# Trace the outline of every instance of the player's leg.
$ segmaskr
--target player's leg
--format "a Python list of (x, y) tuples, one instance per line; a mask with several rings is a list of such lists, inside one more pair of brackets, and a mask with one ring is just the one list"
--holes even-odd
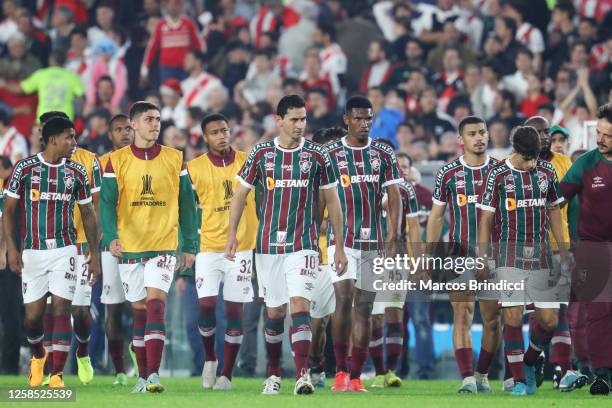
[(46, 360), (46, 364), (48, 375), (43, 382), (42, 385), (48, 385), (50, 378), (50, 373), (53, 366), (52, 340), (53, 326), (53, 316), (51, 302), (51, 296), (46, 296), (46, 305), (43, 317), (43, 323), (44, 333), (43, 345), (47, 354)]
[(360, 379), (364, 364), (367, 357), (372, 321), (371, 317), (373, 305), (376, 293), (356, 288), (354, 297), (353, 318), (352, 345), (349, 390), (355, 392), (367, 392)]
[(503, 336), (504, 340), (504, 348), (505, 354), (514, 382), (513, 395), (527, 395), (526, 382), (523, 366), (524, 347), (522, 331), (523, 311), (523, 306), (509, 306), (503, 308), (504, 326)]
[(368, 351), (375, 369), (375, 377), (370, 387), (377, 388), (384, 388), (385, 384), (385, 377), (386, 371), (384, 361), (384, 323), (385, 317), (384, 313), (385, 309), (385, 302), (381, 301), (375, 301), (373, 305), (371, 320), (372, 322), (371, 327), (370, 340), (368, 346)]
[(474, 309), (474, 301), (473, 294), (466, 292), (449, 292), (449, 296), (453, 311), (453, 341), (455, 358), (461, 375), (463, 380), (463, 384), (458, 391), (460, 393), (477, 393), (476, 381), (474, 377), (473, 354), (471, 327), (473, 321)]
[(204, 364), (202, 374), (202, 385), (204, 389), (211, 389), (215, 383), (218, 362), (215, 347), (216, 317), (216, 312), (217, 298), (219, 291), (220, 283), (223, 277), (223, 269), (224, 261), (221, 254), (215, 253), (199, 253), (196, 257), (195, 275), (199, 301), (198, 326), (204, 348)]
[(483, 324), (483, 336), (475, 376), (477, 387), (479, 393), (491, 393), (491, 389), (488, 382), (488, 373), (491, 363), (495, 356), (501, 339), (500, 320), (500, 312), (498, 306), (498, 299), (480, 299), (479, 302), (480, 313)]
[[(101, 296), (101, 301), (106, 307), (105, 332), (108, 343), (108, 351), (114, 366), (116, 378), (113, 385), (119, 385), (123, 386), (127, 385), (127, 379), (123, 360), (124, 346), (122, 320), (125, 298), (118, 267), (118, 260), (107, 251), (101, 253), (101, 259), (103, 279), (103, 288)], [(138, 372), (137, 364), (134, 364), (136, 373)]]
[(385, 310), (385, 315), (387, 330), (386, 338), (387, 356), (387, 360), (386, 365), (387, 371), (385, 375), (385, 384), (390, 387), (401, 387), (401, 379), (396, 375), (396, 371), (398, 368), (398, 363), (402, 352), (403, 336), (403, 309), (397, 304), (390, 304)]
[(92, 382), (94, 376), (94, 372), (89, 355), (88, 350), (92, 321), (90, 310), (92, 288), (89, 284), (89, 272), (85, 254), (85, 245), (80, 245), (77, 257), (77, 278), (75, 292), (72, 302), (71, 314), (72, 314), (74, 332), (77, 342), (76, 356), (78, 377), (83, 384), (88, 384)]
[(579, 371), (580, 375), (584, 375), (587, 379), (586, 383), (591, 383), (593, 379), (593, 374), (590, 365), (586, 331), (586, 308), (584, 303), (579, 301), (570, 302), (566, 312), (572, 345), (575, 356), (578, 361)]
[(317, 388), (323, 388), (325, 385), (325, 367), (324, 352), (327, 338), (326, 337), (327, 325), (332, 315), (327, 315), (319, 319), (312, 316), (311, 324), (312, 338), (309, 353), (309, 364), (313, 385)]
[[(28, 379), (30, 386), (35, 387), (42, 385), (43, 379), (43, 372), (46, 359), (48, 354), (43, 345), (43, 337), (47, 336), (44, 331), (43, 316), (45, 313), (47, 297), (42, 293), (42, 297), (36, 300), (24, 301), (25, 314), (24, 319), (24, 329), (28, 343), (29, 343), (32, 355), (30, 366), (29, 377)], [(50, 373), (53, 366), (49, 366)], [(49, 337), (52, 338), (52, 332)]]
[(159, 379), (159, 373), (165, 341), (165, 309), (167, 294), (170, 288), (177, 260), (176, 256), (172, 254), (164, 254), (156, 257), (147, 261), (144, 267), (144, 286), (146, 289), (146, 322), (144, 336), (145, 347), (146, 351), (147, 373), (147, 384), (146, 389), (150, 392), (163, 392), (164, 388)]
[(126, 300), (130, 302), (132, 313), (132, 345), (136, 359), (136, 363), (138, 368), (138, 377), (137, 382), (133, 388), (132, 393), (146, 393), (147, 365), (147, 355), (145, 345), (145, 328), (147, 319), (146, 302), (146, 291), (144, 285), (144, 266), (141, 262), (120, 264), (118, 267)]
[(235, 262), (230, 262), (225, 260), (224, 294), (226, 318), (227, 323), (224, 340), (224, 362), (220, 377), (212, 389), (229, 391), (231, 388), (231, 383), (233, 370), (241, 345), (243, 338), (243, 316), (244, 304), (252, 301), (253, 297), (253, 289), (251, 284), (253, 260), (252, 250), (237, 252)]
[(591, 395), (606, 395), (610, 392), (612, 380), (612, 355), (609, 344), (612, 344), (612, 302), (603, 300), (586, 303), (587, 322), (586, 327), (590, 360), (595, 374), (595, 379), (590, 388)]
[(558, 303), (553, 303), (543, 306), (552, 306), (543, 308), (536, 302), (535, 319), (534, 324), (530, 325), (529, 338), (529, 346), (524, 356), (525, 372), (527, 388), (527, 394), (534, 394), (537, 388), (536, 369), (536, 364), (541, 355), (550, 342), (552, 338), (554, 331), (558, 324)]

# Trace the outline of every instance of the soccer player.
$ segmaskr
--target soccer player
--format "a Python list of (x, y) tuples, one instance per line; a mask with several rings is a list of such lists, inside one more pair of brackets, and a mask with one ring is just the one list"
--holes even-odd
[[(50, 369), (51, 375), (49, 387), (56, 388), (64, 386), (62, 375), (69, 349), (72, 332), (70, 317), (71, 302), (74, 295), (78, 272), (76, 243), (77, 239), (73, 219), (75, 201), (79, 206), (87, 240), (90, 245), (89, 284), (93, 285), (99, 276), (98, 231), (95, 212), (91, 203), (90, 185), (85, 167), (69, 159), (76, 147), (74, 126), (70, 120), (60, 117), (53, 117), (43, 124), (42, 135), (45, 147), (43, 152), (20, 161), (15, 165), (6, 192), (4, 224), (9, 264), (12, 271), (22, 276), (23, 297), (26, 311), (25, 330), (33, 355), (30, 367), (29, 382), (32, 387), (41, 386), (46, 355), (42, 342), (44, 335), (42, 319), (46, 304), (47, 293), (51, 292), (53, 315), (53, 365)], [(22, 253), (12, 235), (15, 229), (15, 212), (20, 205), (24, 230)]]
[(131, 302), (133, 317), (133, 345), (138, 365), (139, 377), (132, 393), (163, 392), (164, 388), (160, 381), (158, 373), (165, 341), (165, 328), (164, 317), (165, 303), (177, 261), (178, 235), (179, 222), (185, 241), (181, 264), (188, 268), (193, 264), (197, 243), (197, 228), (195, 198), (187, 172), (183, 167), (182, 152), (159, 145), (157, 141), (160, 130), (160, 110), (156, 105), (141, 101), (131, 107), (129, 116), (134, 133), (134, 143), (111, 153), (104, 172), (101, 196), (101, 213), (104, 243), (109, 246), (110, 252), (119, 259), (119, 270), (127, 301)]
[[(559, 323), (551, 339), (552, 351), (550, 357), (550, 362), (556, 365), (553, 381), (553, 388), (559, 388), (563, 391), (570, 391), (586, 384), (587, 376), (572, 370), (572, 343), (566, 314), (568, 303), (562, 302), (559, 309)], [(552, 129), (547, 119), (541, 116), (529, 117), (525, 123), (526, 126), (532, 126), (538, 131), (541, 147), (539, 158), (552, 164), (558, 180), (562, 180), (572, 164), (571, 159), (563, 153), (552, 151), (552, 144), (553, 140)], [(563, 243), (569, 244), (570, 240), (568, 221), (568, 207), (573, 205), (574, 200), (568, 206), (561, 207)], [(545, 354), (543, 350), (535, 365), (537, 386), (542, 383), (544, 375), (544, 366)], [(558, 268), (560, 263), (558, 247), (553, 236), (549, 236), (555, 268)], [(530, 313), (529, 319), (530, 331), (536, 330), (536, 321), (534, 313)], [(569, 283), (570, 276), (566, 277)]]
[[(256, 244), (256, 264), (259, 282), (267, 309), (265, 336), (269, 362), (263, 395), (275, 395), (280, 393), (280, 360), (287, 302), (290, 306), (292, 325), (290, 336), (294, 353), (296, 372), (295, 394), (310, 394), (314, 392), (308, 368), (308, 355), (311, 339), (310, 316), (310, 303), (318, 269), (318, 238), (319, 194), (323, 194), (330, 217), (330, 221), (335, 230), (342, 231), (342, 216), (336, 188), (337, 182), (326, 149), (303, 138), (306, 121), (306, 110), (304, 100), (297, 95), (286, 95), (278, 102), (276, 122), (281, 134), (272, 141), (257, 144), (250, 153), (238, 177), (240, 184), (236, 189), (231, 205), (228, 238), (225, 252), (228, 259), (235, 261), (238, 246), (237, 231), (248, 193), (251, 189), (260, 188), (261, 196), (257, 203), (260, 215)], [(345, 249), (341, 246), (333, 257), (336, 269), (342, 274), (346, 267)]]
[(586, 272), (585, 290), (603, 290), (599, 296), (578, 295), (578, 300), (583, 302), (587, 310), (586, 328), (589, 357), (596, 377), (590, 388), (590, 393), (594, 395), (608, 395), (611, 389), (612, 377), (612, 352), (609, 345), (612, 344), (612, 312), (610, 271), (612, 262), (612, 252), (610, 244), (612, 240), (612, 219), (609, 204), (612, 200), (612, 104), (608, 103), (600, 107), (597, 114), (596, 135), (597, 147), (579, 157), (573, 164), (563, 179), (561, 185), (565, 198), (570, 199), (575, 196), (580, 197), (580, 220), (578, 231), (580, 241), (576, 250), (577, 271)]
[[(553, 234), (559, 247), (562, 268), (568, 267), (570, 257), (563, 239), (561, 212), (559, 206), (563, 201), (553, 165), (537, 158), (540, 152), (540, 139), (536, 129), (529, 126), (519, 126), (512, 132), (513, 152), (510, 157), (491, 168), (485, 178), (485, 191), (480, 199), (479, 240), (479, 255), (484, 256), (492, 236), (496, 266), (495, 272), (500, 282), (526, 282), (523, 291), (515, 287), (499, 291), (505, 325), (504, 332), (505, 353), (515, 382), (511, 395), (520, 396), (536, 393), (536, 383), (534, 365), (542, 349), (548, 344), (558, 323), (558, 287), (550, 287), (552, 263), (547, 247), (549, 229)], [(524, 304), (534, 302), (537, 322), (536, 329), (530, 333), (530, 347), (524, 354), (522, 326)], [(488, 277), (487, 264), (480, 276)]]
[[(100, 302), (106, 305), (106, 311), (105, 330), (108, 342), (108, 351), (115, 369), (115, 379), (112, 385), (119, 386), (127, 386), (127, 378), (123, 361), (123, 347), (124, 343), (121, 322), (123, 311), (123, 305), (126, 299), (119, 272), (118, 259), (111, 254), (108, 247), (102, 244), (101, 255), (103, 286)], [(132, 128), (128, 116), (124, 114), (116, 114), (109, 122), (109, 137), (113, 146), (113, 151), (118, 150), (132, 143), (134, 137)], [(104, 169), (110, 157), (110, 152), (100, 157), (101, 168)], [(134, 358), (134, 369), (138, 378), (138, 367)], [(130, 355), (134, 354), (130, 350)]]
[[(486, 172), (496, 164), (496, 160), (488, 156), (487, 151), (489, 136), (484, 119), (474, 116), (468, 116), (459, 123), (459, 139), (464, 151), (462, 156), (441, 168), (437, 174), (433, 196), (433, 205), (427, 224), (427, 234), (428, 252), (432, 253), (433, 247), (440, 238), (440, 233), (444, 220), (444, 214), (447, 204), (450, 210), (449, 249), (453, 256), (475, 256), (478, 233), (478, 218), (477, 205), (483, 189), (483, 184)], [(488, 382), (488, 370), (498, 346), (500, 337), (499, 316), (496, 293), (487, 292), (475, 293), (467, 291), (448, 292), (453, 311), (453, 341), (455, 357), (463, 382), (462, 386), (458, 389), (458, 393), (490, 393), (491, 389)], [(480, 354), (477, 368), (474, 371), (471, 329), (474, 314), (475, 294), (479, 299), (479, 305), (483, 323), (483, 334)], [(461, 275), (451, 275), (452, 281), (463, 282), (476, 278), (474, 271), (468, 271)]]
[[(252, 301), (253, 291), (251, 282), (253, 255), (257, 225), (257, 216), (255, 206), (254, 193), (248, 195), (245, 210), (242, 215), (237, 234), (239, 244), (234, 262), (227, 261), (224, 256), (228, 228), (230, 203), (239, 182), (235, 177), (242, 167), (247, 158), (247, 153), (234, 150), (230, 145), (230, 130), (227, 118), (220, 114), (209, 114), (202, 120), (201, 125), (204, 140), (207, 144), (209, 149), (207, 153), (189, 162), (187, 168), (196, 193), (202, 213), (200, 249), (195, 262), (195, 278), (199, 301), (199, 329), (204, 346), (205, 360), (202, 375), (202, 384), (205, 389), (223, 390), (227, 391), (231, 390), (232, 371), (243, 338), (243, 304)], [(220, 377), (216, 379), (217, 363), (215, 348), (215, 332), (216, 326), (215, 313), (220, 282), (224, 282), (223, 289), (227, 326), (225, 333), (223, 370)]]
[[(394, 387), (401, 387), (402, 380), (396, 374), (399, 359), (401, 355), (404, 338), (403, 317), (403, 309), (407, 291), (395, 291), (386, 295), (393, 297), (393, 300), (386, 299), (376, 300), (373, 306), (372, 315), (372, 331), (369, 346), (369, 352), (375, 368), (376, 375), (371, 386), (375, 388)], [(414, 188), (404, 173), (404, 180), (399, 185), (401, 202), (400, 219), (398, 223), (398, 255), (412, 254), (419, 249), (415, 244), (421, 242), (421, 230), (418, 222), (419, 208)], [(403, 272), (393, 270), (388, 272), (386, 282), (398, 281), (407, 278)], [(387, 345), (387, 355), (386, 368), (383, 358), (383, 344)], [(387, 328), (386, 339), (383, 338), (383, 324), (386, 320)], [(411, 240), (407, 241), (407, 229)], [(412, 244), (409, 251), (408, 243)]]
[[(346, 102), (343, 120), (348, 129), (348, 136), (327, 146), (332, 164), (340, 181), (338, 188), (343, 214), (346, 220), (345, 228), (341, 233), (334, 225), (328, 233), (328, 256), (332, 257), (344, 242), (349, 262), (346, 273), (331, 269), (336, 301), (336, 307), (332, 320), (332, 328), (337, 369), (332, 390), (336, 392), (367, 392), (359, 378), (368, 352), (371, 328), (371, 312), (376, 293), (371, 282), (374, 278), (373, 267), (374, 259), (382, 255), (384, 245), (388, 246), (386, 256), (393, 257), (400, 206), (400, 196), (397, 184), (402, 182), (394, 153), (390, 147), (369, 137), (373, 116), (372, 103), (364, 96), (353, 96)], [(388, 196), (389, 227), (383, 236), (382, 199), (386, 189)], [(351, 331), (353, 344), (350, 373), (347, 360)]]

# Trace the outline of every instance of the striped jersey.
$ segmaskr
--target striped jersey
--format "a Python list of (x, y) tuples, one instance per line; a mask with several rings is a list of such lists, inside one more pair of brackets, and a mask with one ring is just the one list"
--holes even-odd
[(319, 189), (335, 188), (338, 183), (326, 150), (322, 145), (303, 139), (295, 149), (286, 149), (281, 147), (277, 137), (272, 141), (259, 143), (252, 149), (237, 178), (246, 188), (258, 190), (256, 196), (259, 220), (256, 242), (256, 253), (269, 254), (284, 254), (308, 249), (317, 251), (318, 247), (319, 230), (318, 225), (318, 199)]
[(89, 181), (85, 167), (69, 159), (62, 159), (61, 163), (53, 165), (45, 162), (42, 153), (35, 155), (19, 161), (14, 167), (8, 181), (6, 196), (20, 200), (22, 223), (23, 249), (32, 249), (39, 250), (54, 249), (76, 244), (77, 240), (74, 224), (74, 205), (76, 201), (80, 206), (92, 201)]
[(403, 181), (399, 184), (399, 188), (401, 200), (401, 214), (400, 237), (400, 242), (406, 242), (407, 222), (407, 218), (418, 217), (419, 215), (419, 206), (414, 188), (410, 182)]
[[(341, 205), (345, 220), (344, 227), (345, 247), (361, 250), (374, 250), (381, 247), (385, 239), (383, 230), (384, 226), (382, 200), (385, 187), (403, 182), (394, 152), (390, 147), (370, 138), (366, 146), (362, 147), (353, 147), (348, 145), (345, 136), (341, 139), (327, 145), (329, 156), (336, 175), (339, 181), (338, 190)], [(332, 228), (328, 228), (328, 241), (330, 246), (335, 244)]]
[(485, 211), (490, 211), (495, 213), (492, 241), (495, 246), (497, 266), (509, 266), (525, 269), (543, 269), (549, 267), (550, 263), (547, 254), (549, 226), (547, 207), (560, 204), (564, 200), (554, 168), (549, 162), (538, 160), (535, 169), (531, 171), (525, 171), (519, 170), (512, 166), (509, 158), (490, 168), (485, 178), (485, 190), (480, 201), (480, 208)]
[[(74, 154), (72, 155), (71, 160), (84, 166), (86, 170), (90, 184), (90, 190), (92, 195), (99, 192), (102, 183), (101, 176), (101, 169), (100, 164), (95, 154), (82, 148), (78, 147)], [(75, 207), (74, 222), (77, 234), (77, 244), (83, 244), (87, 242), (84, 227), (78, 207)]]
[(444, 166), (437, 173), (432, 200), (434, 204), (444, 206), (448, 205), (450, 216), (449, 241), (456, 244), (460, 244), (464, 249), (476, 247), (478, 231), (478, 218), (477, 205), (481, 194), (484, 188), (484, 180), (487, 171), (499, 162), (495, 159), (487, 156), (483, 165), (476, 167), (469, 166), (462, 156)]

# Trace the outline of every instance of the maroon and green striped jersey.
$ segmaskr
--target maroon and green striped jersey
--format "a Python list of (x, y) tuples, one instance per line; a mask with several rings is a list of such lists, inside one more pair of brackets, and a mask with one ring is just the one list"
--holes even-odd
[(459, 244), (466, 249), (472, 249), (476, 247), (478, 231), (478, 217), (477, 204), (484, 188), (484, 179), (488, 170), (498, 163), (497, 159), (487, 157), (483, 165), (476, 167), (469, 166), (462, 156), (444, 166), (437, 173), (432, 200), (434, 204), (444, 206), (448, 205), (450, 216), (449, 241), (454, 244)]
[(400, 239), (401, 242), (406, 242), (406, 230), (407, 218), (418, 217), (419, 215), (419, 206), (416, 193), (414, 187), (410, 182), (402, 181), (399, 186), (401, 201), (401, 214)]
[(46, 163), (41, 153), (19, 161), (15, 165), (9, 178), (6, 192), (7, 196), (20, 200), (22, 224), (23, 249), (34, 249), (38, 250), (53, 249), (76, 244), (76, 231), (74, 225), (74, 208), (75, 202), (82, 205), (92, 201), (89, 181), (85, 167), (69, 159), (63, 159), (61, 163), (56, 165)]
[(245, 186), (251, 189), (258, 188), (258, 193), (256, 197), (259, 219), (259, 223), (256, 241), (256, 253), (269, 254), (283, 254), (306, 250), (318, 250), (319, 227), (318, 222), (318, 201), (319, 189), (335, 188), (337, 184), (336, 177), (331, 165), (329, 157), (324, 147), (303, 138), (298, 148), (290, 149), (281, 148), (277, 138), (272, 141), (257, 144), (251, 151), (237, 178)]
[[(363, 147), (353, 147), (348, 145), (345, 136), (339, 140), (327, 145), (328, 153), (338, 180), (338, 192), (345, 220), (344, 227), (345, 247), (361, 250), (373, 250), (381, 248), (384, 241), (384, 226), (382, 200), (385, 188), (393, 184), (401, 183), (403, 179), (400, 175), (395, 155), (392, 149), (388, 146), (375, 140), (369, 139), (367, 145)], [(328, 241), (330, 246), (335, 244), (332, 228), (328, 228)]]
[(536, 167), (531, 171), (524, 171), (514, 168), (508, 158), (489, 170), (485, 178), (485, 190), (480, 202), (480, 208), (484, 211), (490, 211), (495, 213), (492, 238), (497, 267), (507, 266), (530, 270), (549, 268), (551, 264), (549, 258), (548, 241), (549, 223), (547, 207), (558, 205), (564, 201), (554, 167), (549, 162), (537, 160)]

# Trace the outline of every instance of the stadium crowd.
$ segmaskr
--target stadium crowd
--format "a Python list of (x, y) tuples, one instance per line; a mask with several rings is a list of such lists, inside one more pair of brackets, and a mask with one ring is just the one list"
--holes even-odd
[[(595, 146), (589, 139), (599, 106), (612, 100), (612, 2), (605, 0), (370, 0), (262, 0), (153, 0), (131, 1), (103, 0), (3, 0), (0, 28), (0, 178), (6, 178), (13, 163), (42, 150), (38, 117), (47, 111), (64, 111), (76, 126), (78, 145), (100, 156), (112, 150), (110, 119), (115, 115), (127, 112), (134, 101), (144, 100), (161, 107), (161, 144), (183, 151), (186, 162), (207, 152), (200, 124), (205, 115), (219, 113), (228, 118), (233, 149), (248, 152), (259, 141), (272, 140), (279, 132), (273, 115), (282, 96), (295, 93), (305, 98), (307, 111), (306, 138), (311, 139), (319, 129), (340, 126), (346, 100), (357, 93), (370, 99), (374, 114), (371, 137), (385, 139), (413, 164), (450, 163), (463, 153), (457, 137), (460, 120), (472, 114), (485, 119), (490, 135), (489, 156), (502, 160), (512, 151), (510, 132), (530, 117), (541, 116), (549, 122), (553, 151), (575, 158)], [(432, 329), (428, 305), (414, 302), (407, 313), (424, 336), (417, 336), (419, 378), (433, 377)], [(21, 303), (13, 289), (20, 286), (17, 278), (6, 271), (0, 273), (1, 311)], [(15, 347), (22, 339), (10, 339), (5, 329), (1, 368), (8, 373), (17, 370)], [(420, 174), (415, 168), (411, 174), (420, 204), (431, 209), (431, 191), (420, 185)], [(195, 295), (193, 278), (178, 278), (181, 293)], [(255, 302), (245, 310), (245, 332), (249, 314), (258, 322), (261, 305)], [(202, 354), (197, 326), (192, 315), (193, 350)], [(3, 327), (17, 327), (18, 318), (3, 312)], [(255, 370), (244, 357), (244, 374)], [(6, 269), (5, 256), (1, 256), (0, 269)], [(256, 322), (250, 333), (258, 332)]]

